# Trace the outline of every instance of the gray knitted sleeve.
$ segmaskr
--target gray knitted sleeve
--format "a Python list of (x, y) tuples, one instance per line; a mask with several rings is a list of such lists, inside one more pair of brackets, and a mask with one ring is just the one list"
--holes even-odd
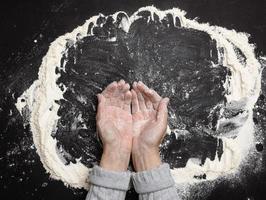
[(171, 175), (170, 169), (168, 164), (163, 164), (157, 168), (147, 171), (133, 173), (132, 178), (134, 187), (137, 193), (139, 193), (139, 200), (175, 200), (179, 199), (175, 185), (174, 181)]
[(126, 195), (126, 192), (129, 188), (130, 176), (131, 176), (130, 172), (118, 172), (108, 171), (98, 166), (94, 166), (90, 174), (90, 179), (91, 185), (89, 191), (87, 195), (86, 200), (124, 200)]
[[(174, 181), (171, 175), (169, 165), (167, 164), (163, 164), (157, 168), (147, 171), (132, 173), (133, 184), (137, 193), (139, 193), (139, 200), (178, 200), (179, 198), (176, 190)], [(91, 184), (90, 189), (87, 195), (86, 200), (125, 200), (126, 192), (129, 188), (129, 184), (131, 175), (130, 172), (116, 172), (108, 171), (98, 166), (94, 166), (90, 174), (90, 178)]]

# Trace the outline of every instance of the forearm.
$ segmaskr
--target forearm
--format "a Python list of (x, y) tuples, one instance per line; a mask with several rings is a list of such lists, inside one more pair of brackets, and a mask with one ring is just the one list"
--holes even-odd
[(104, 149), (100, 163), (100, 166), (104, 169), (111, 171), (115, 171), (120, 172), (127, 171), (128, 166), (129, 164), (130, 156), (131, 152), (126, 150), (122, 148), (118, 148), (104, 147)]
[(130, 177), (130, 172), (125, 171), (123, 172), (112, 171), (106, 170), (98, 166), (94, 166), (90, 174), (90, 181), (91, 185), (89, 191), (87, 195), (86, 200), (123, 200), (125, 199), (126, 193), (129, 187)]
[(142, 200), (158, 200), (162, 199), (167, 200), (174, 200), (179, 199), (175, 186), (175, 184), (170, 172), (170, 169), (168, 164), (163, 164), (158, 167), (151, 170), (134, 173), (132, 177), (133, 178), (133, 182), (135, 189), (139, 195), (139, 199)]
[(143, 145), (138, 145), (138, 144), (134, 146), (134, 150), (132, 152), (132, 159), (134, 167), (137, 172), (146, 171), (159, 167), (162, 164), (159, 152), (159, 148), (152, 148), (146, 147)]

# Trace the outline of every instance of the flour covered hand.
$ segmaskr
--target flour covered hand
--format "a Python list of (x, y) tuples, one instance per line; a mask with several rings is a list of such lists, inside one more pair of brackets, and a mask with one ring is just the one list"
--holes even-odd
[(161, 164), (161, 160), (159, 152), (159, 146), (166, 132), (167, 126), (168, 111), (167, 107), (169, 100), (168, 98), (163, 98), (157, 94), (154, 90), (150, 89), (145, 85), (141, 82), (135, 82), (131, 91), (132, 95), (132, 108), (133, 130), (133, 136), (132, 157), (134, 166), (136, 171), (140, 171), (149, 170), (157, 167)]
[(97, 130), (103, 144), (103, 154), (101, 159), (100, 166), (108, 170), (119, 171), (124, 171), (127, 169), (130, 158), (132, 143), (132, 127), (131, 104), (131, 92), (129, 91), (130, 85), (126, 84), (124, 80), (120, 80), (118, 83), (114, 82), (108, 85), (102, 93), (97, 95), (98, 99), (98, 107), (96, 119), (97, 121)]
[[(122, 80), (120, 81), (111, 83), (98, 97), (99, 104), (96, 118), (97, 122), (97, 129), (103, 144), (103, 152), (100, 164), (100, 167), (94, 166), (90, 175), (91, 186), (86, 199), (88, 200), (105, 199), (114, 199), (121, 200), (125, 199), (127, 190), (129, 189), (131, 179), (137, 193), (139, 194), (139, 199), (166, 199), (178, 199), (173, 179), (171, 175), (169, 165), (161, 163), (159, 151), (159, 146), (166, 132), (168, 112), (167, 107), (169, 100), (168, 98), (161, 98), (155, 91), (150, 89), (141, 82), (133, 84), (133, 89), (129, 91), (130, 86)], [(131, 153), (136, 173), (127, 171)]]

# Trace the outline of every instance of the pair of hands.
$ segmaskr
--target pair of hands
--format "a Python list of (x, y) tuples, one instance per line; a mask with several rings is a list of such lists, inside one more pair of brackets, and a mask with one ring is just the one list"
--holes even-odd
[(113, 171), (126, 171), (130, 160), (130, 156), (132, 155), (133, 164), (136, 171), (140, 171), (149, 170), (160, 165), (161, 161), (159, 151), (159, 146), (166, 132), (168, 113), (167, 107), (169, 100), (168, 98), (163, 98), (154, 91), (141, 82), (133, 82), (133, 89), (130, 90), (130, 85), (123, 80), (118, 81), (120, 82), (114, 82), (107, 86), (105, 90), (100, 94), (97, 95), (98, 99), (98, 107), (96, 119), (97, 121), (97, 130), (103, 144), (103, 152), (100, 164), (102, 168)]

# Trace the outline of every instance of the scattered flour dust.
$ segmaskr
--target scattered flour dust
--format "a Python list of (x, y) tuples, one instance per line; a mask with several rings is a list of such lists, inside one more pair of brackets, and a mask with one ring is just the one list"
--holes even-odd
[[(254, 139), (254, 130), (252, 116), (252, 110), (260, 92), (261, 76), (261, 66), (254, 53), (254, 46), (248, 42), (248, 35), (245, 33), (239, 33), (234, 30), (228, 30), (224, 28), (216, 26), (212, 26), (206, 23), (200, 23), (195, 20), (190, 20), (185, 17), (185, 12), (177, 8), (161, 11), (152, 6), (141, 8), (130, 17), (129, 20), (122, 20), (120, 27), (127, 32), (132, 22), (139, 18), (138, 13), (142, 11), (151, 11), (151, 18), (148, 20), (153, 20), (153, 13), (157, 14), (161, 21), (168, 13), (172, 14), (174, 20), (178, 16), (182, 27), (195, 29), (208, 33), (217, 43), (219, 63), (229, 68), (232, 76), (228, 76), (224, 86), (229, 93), (226, 97), (228, 102), (240, 100), (244, 98), (247, 99), (246, 109), (248, 117), (244, 124), (241, 128), (236, 138), (230, 138), (222, 137), (224, 152), (219, 162), (218, 154), (213, 162), (208, 158), (203, 166), (192, 162), (192, 159), (188, 160), (186, 167), (173, 169), (172, 172), (177, 185), (191, 184), (206, 180), (199, 180), (192, 177), (206, 173), (207, 180), (213, 180), (219, 177), (234, 173), (238, 170), (240, 165), (247, 155), (250, 147)], [(16, 107), (21, 112), (26, 106), (30, 111), (30, 125), (33, 136), (34, 143), (43, 165), (52, 178), (63, 181), (68, 186), (87, 189), (89, 185), (88, 176), (90, 169), (85, 166), (78, 160), (76, 164), (65, 165), (58, 154), (56, 148), (56, 140), (51, 137), (51, 133), (55, 131), (59, 117), (57, 113), (59, 105), (55, 103), (55, 100), (63, 99), (63, 93), (55, 82), (60, 75), (55, 73), (55, 68), (60, 66), (60, 61), (65, 50), (66, 43), (69, 39), (75, 41), (78, 34), (81, 38), (87, 36), (88, 25), (92, 22), (96, 25), (96, 21), (99, 16), (93, 16), (82, 25), (78, 27), (71, 32), (59, 37), (51, 43), (48, 51), (41, 64), (38, 75), (38, 79), (17, 100)], [(245, 63), (242, 63), (234, 49), (235, 47), (241, 50), (246, 59)], [(112, 15), (115, 21), (120, 11)], [(223, 48), (223, 54), (218, 50)], [(51, 112), (48, 108), (53, 108)]]

